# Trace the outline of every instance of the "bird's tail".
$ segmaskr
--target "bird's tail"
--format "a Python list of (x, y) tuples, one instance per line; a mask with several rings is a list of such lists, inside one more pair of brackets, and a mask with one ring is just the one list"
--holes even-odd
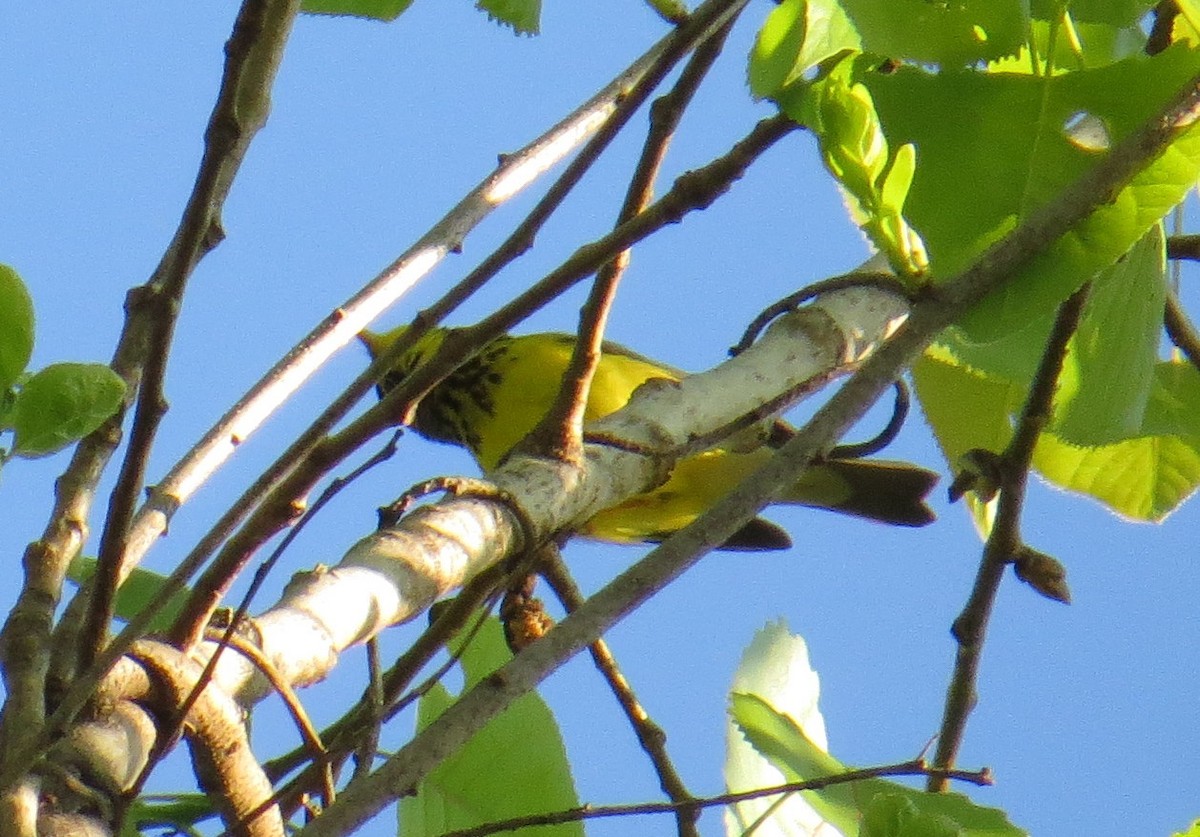
[(893, 525), (910, 526), (923, 526), (933, 521), (936, 516), (924, 500), (938, 479), (936, 473), (905, 462), (861, 459), (832, 459), (813, 465), (779, 502), (824, 508)]

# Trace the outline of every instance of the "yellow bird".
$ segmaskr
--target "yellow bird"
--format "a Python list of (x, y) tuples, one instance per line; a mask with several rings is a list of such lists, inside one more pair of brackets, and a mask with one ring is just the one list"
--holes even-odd
[[(565, 333), (500, 336), (426, 395), (418, 405), (413, 427), (426, 438), (466, 446), (485, 471), (496, 467), (513, 447), (529, 433), (550, 408), (569, 363), (575, 338)], [(690, 523), (761, 465), (794, 431), (781, 421), (762, 448), (743, 452), (717, 447), (680, 461), (665, 484), (595, 515), (578, 531), (591, 538), (620, 543), (658, 542)], [(895, 525), (922, 526), (935, 518), (923, 499), (938, 478), (933, 472), (902, 462), (846, 459), (829, 461), (810, 467), (779, 502), (828, 509)], [(639, 385), (655, 377), (678, 381), (685, 374), (606, 341), (585, 410), (585, 421), (594, 421), (623, 407)], [(723, 549), (758, 550), (787, 548), (792, 543), (786, 532), (774, 523), (758, 517), (723, 544)], [(432, 356), (450, 330), (435, 327), (382, 378), (378, 388), (381, 395), (399, 383), (424, 360)], [(405, 326), (385, 333), (363, 332), (360, 337), (375, 358), (405, 332)]]

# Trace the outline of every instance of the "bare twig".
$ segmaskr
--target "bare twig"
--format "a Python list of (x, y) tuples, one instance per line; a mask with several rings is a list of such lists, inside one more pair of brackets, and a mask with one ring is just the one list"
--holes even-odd
[[(630, 260), (630, 251), (627, 247), (600, 268), (581, 313), (580, 324), (569, 364), (554, 402), (527, 440), (540, 452), (568, 462), (579, 462), (583, 450), (582, 426), (592, 379), (600, 362), (604, 330), (617, 287)], [(649, 131), (617, 219), (618, 227), (646, 209), (652, 200), (655, 181), (674, 131), (700, 84), (720, 54), (736, 16), (734, 16), (698, 47), (672, 90), (653, 104)]]
[[(907, 762), (854, 770), (832, 776), (749, 791), (724, 794), (690, 800), (687, 804), (698, 809), (729, 805), (760, 798), (808, 791), (875, 778), (894, 776), (945, 776), (978, 785), (989, 785), (993, 782), (989, 771), (945, 771), (928, 767), (922, 759)], [(673, 802), (602, 806), (585, 806), (569, 810), (515, 818), (445, 833), (440, 837), (478, 837), (540, 825), (551, 825), (586, 820), (621, 816), (625, 817), (678, 812), (680, 804)]]
[(421, 312), (418, 318), (421, 323), (438, 323), (493, 276), (532, 246), (536, 235), (551, 214), (579, 181), (601, 151), (627, 122), (655, 88), (684, 55), (743, 9), (749, 0), (706, 0), (689, 16), (687, 21), (659, 45), (660, 50), (656, 66), (647, 71), (638, 84), (632, 86), (609, 121), (567, 167), (559, 178), (505, 241), (433, 305)]
[[(696, 801), (675, 769), (666, 750), (666, 733), (649, 716), (623, 675), (605, 640), (599, 637), (589, 647), (594, 664), (609, 686), (630, 723), (639, 742), (658, 775), (661, 787), (673, 804), (677, 819), (677, 827), (680, 834), (697, 834), (696, 821), (701, 812), (701, 806), (688, 804)], [(551, 587), (567, 612), (573, 612), (583, 603), (584, 599), (556, 548), (546, 548), (539, 557), (538, 569)]]
[(1166, 242), (1167, 259), (1177, 260), (1200, 261), (1200, 234), (1182, 234), (1168, 236)]
[[(984, 548), (974, 586), (964, 609), (954, 622), (952, 632), (958, 644), (954, 670), (948, 692), (934, 763), (939, 768), (952, 768), (962, 742), (968, 717), (977, 700), (976, 683), (988, 623), (1005, 569), (1014, 559), (1021, 546), (1020, 520), (1031, 461), (1038, 437), (1051, 415), (1053, 398), (1065, 359), (1068, 342), (1077, 329), (1090, 288), (1090, 282), (1074, 294), (1060, 308), (1011, 440), (1001, 455), (999, 504), (995, 521)], [(930, 776), (929, 789), (938, 792), (946, 788), (946, 778)]]
[(1164, 314), (1164, 322), (1166, 333), (1171, 341), (1197, 370), (1200, 370), (1200, 335), (1182, 307), (1177, 294), (1168, 289)]
[(270, 92), (299, 4), (296, 0), (260, 0), (244, 4), (226, 48), (226, 64), (220, 92), (206, 131), (204, 152), (197, 179), (175, 237), (147, 286), (145, 304), (154, 312), (145, 370), (125, 459), (110, 501), (84, 635), (92, 638), (92, 643), (80, 643), (85, 667), (103, 646), (111, 619), (116, 589), (128, 571), (124, 555), (136, 502), (144, 484), (145, 468), (159, 423), (166, 410), (163, 382), (174, 329), (187, 281), (199, 259), (222, 239), (221, 212), (235, 176), (254, 136), (267, 120), (270, 107)]

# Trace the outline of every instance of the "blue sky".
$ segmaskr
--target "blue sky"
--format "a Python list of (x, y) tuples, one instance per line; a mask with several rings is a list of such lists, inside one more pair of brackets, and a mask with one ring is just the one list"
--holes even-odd
[[(519, 147), (553, 124), (662, 35), (664, 26), (641, 4), (547, 4), (542, 36), (519, 39), (460, 2), (425, 1), (391, 25), (344, 19), (302, 18), (287, 49), (269, 124), (252, 147), (224, 214), (227, 240), (200, 265), (185, 302), (166, 388), (171, 407), (149, 472), (160, 476), (282, 353), (405, 248), (492, 169), (496, 154)], [(1200, 512), (1192, 502), (1159, 527), (1124, 523), (1094, 504), (1037, 484), (1031, 492), (1024, 527), (1029, 542), (1067, 564), (1075, 604), (1056, 606), (1007, 578), (995, 613), (961, 765), (994, 769), (998, 786), (970, 792), (1037, 834), (1167, 834), (1199, 815), (1194, 778), (1200, 770), (1194, 673), (1200, 660), (1200, 624), (1194, 616)], [(121, 322), (123, 294), (150, 274), (173, 230), (192, 182), (235, 3), (200, 4), (20, 5), (8, 10), (0, 62), (0, 196), (0, 260), (15, 266), (31, 287), (39, 315), (34, 364), (109, 357)], [(821, 684), (831, 749), (844, 762), (867, 765), (911, 758), (936, 733), (954, 649), (948, 632), (972, 581), (980, 546), (966, 515), (938, 498), (940, 522), (921, 531), (897, 531), (802, 510), (773, 511), (797, 542), (788, 553), (714, 555), (613, 630), (610, 643), (651, 714), (668, 731), (668, 748), (694, 794), (720, 792), (725, 696), (741, 651), (761, 625), (780, 616), (806, 637)], [(685, 369), (713, 366), (760, 308), (804, 284), (858, 265), (866, 250), (805, 135), (793, 136), (774, 149), (718, 203), (639, 248), (614, 310), (609, 336)], [(579, 659), (552, 677), (541, 690), (561, 721), (582, 798), (593, 804), (657, 799), (655, 778), (591, 664)], [(294, 571), (330, 562), (374, 526), (374, 508), (423, 476), (474, 471), (465, 453), (411, 437), (399, 457), (341, 495), (289, 552), (259, 610)], [(241, 489), (366, 362), (353, 347), (340, 355), (179, 514), (147, 566), (169, 570)], [(456, 316), (464, 323), (485, 313), (612, 224), (640, 137), (633, 131), (619, 142), (539, 238), (536, 248)], [(771, 5), (757, 2), (748, 10), (671, 151), (666, 178), (719, 154), (770, 109), (748, 101), (743, 67), (754, 29)], [(14, 577), (0, 597), (5, 610), (15, 592), (21, 550), (44, 526), (53, 479), (66, 462), (59, 458), (12, 464), (0, 479), (0, 556)], [(381, 323), (402, 323), (488, 253), (532, 203), (528, 194), (502, 209)], [(584, 588), (592, 591), (639, 556), (639, 549), (572, 543), (567, 557)], [(306, 694), (316, 720), (329, 720), (358, 693), (364, 664), (361, 649), (345, 655), (352, 686), (335, 678)], [(920, 418), (913, 416), (893, 453), (945, 471)], [(576, 292), (536, 314), (526, 330), (572, 329), (582, 297)], [(594, 835), (671, 834), (670, 820), (597, 822)], [(255, 727), (263, 756), (288, 732), (269, 705)], [(399, 651), (415, 629), (399, 628), (384, 637), (385, 660)], [(705, 833), (720, 833), (713, 814), (702, 820)], [(392, 833), (385, 819), (363, 833)]]

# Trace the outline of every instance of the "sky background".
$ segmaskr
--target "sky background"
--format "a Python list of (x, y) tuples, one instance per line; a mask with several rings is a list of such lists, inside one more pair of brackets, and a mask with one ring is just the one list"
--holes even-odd
[[(471, 9), (471, 3), (423, 1), (394, 24), (310, 17), (298, 21), (278, 80), (270, 123), (254, 142), (223, 215), (228, 239), (200, 265), (185, 300), (166, 389), (171, 404), (149, 472), (160, 477), (277, 358), (402, 251), (492, 169), (497, 153), (518, 148), (555, 123), (663, 35), (666, 27), (636, 0), (605, 4), (547, 2), (541, 37), (519, 39)], [(1028, 542), (1067, 564), (1074, 604), (1048, 603), (1009, 576), (999, 596), (961, 765), (994, 769), (997, 786), (969, 792), (1036, 834), (1167, 835), (1199, 816), (1200, 724), (1195, 697), (1200, 631), (1195, 611), (1200, 507), (1192, 502), (1160, 526), (1125, 524), (1095, 504), (1036, 483), (1023, 522)], [(0, 30), (0, 260), (16, 267), (31, 288), (39, 317), (33, 368), (61, 360), (108, 360), (120, 328), (124, 292), (148, 278), (170, 238), (191, 185), (236, 3), (14, 4)], [(694, 794), (721, 792), (726, 693), (741, 651), (766, 622), (780, 617), (807, 639), (821, 686), (832, 753), (856, 766), (899, 761), (918, 754), (938, 729), (954, 648), (948, 629), (970, 589), (981, 547), (966, 514), (938, 494), (939, 523), (920, 531), (894, 530), (804, 510), (772, 510), (796, 540), (791, 551), (754, 555), (715, 553), (611, 632), (610, 643), (648, 710), (669, 734), (668, 749)], [(803, 285), (857, 266), (867, 253), (805, 134), (782, 141), (718, 203), (638, 247), (614, 311), (608, 336), (686, 370), (714, 366), (760, 308)], [(657, 799), (656, 779), (598, 675), (580, 658), (551, 677), (541, 690), (561, 723), (582, 801), (599, 804)], [(255, 609), (268, 607), (290, 573), (330, 563), (375, 526), (375, 508), (421, 477), (475, 471), (465, 453), (409, 437), (399, 456), (340, 495), (294, 545)], [(179, 513), (146, 565), (167, 572), (254, 476), (367, 361), (351, 346), (334, 360)], [(457, 323), (477, 319), (611, 225), (645, 124), (644, 112), (540, 236), (536, 248), (455, 315)], [(744, 16), (673, 146), (663, 182), (723, 151), (771, 109), (751, 102), (744, 87), (745, 55), (770, 3), (756, 1)], [(0, 478), (0, 557), (11, 579), (0, 592), (5, 611), (17, 590), (21, 551), (46, 522), (53, 480), (67, 459), (12, 462)], [(451, 258), (379, 322), (404, 323), (490, 251), (533, 203), (541, 185), (497, 213)], [(585, 590), (595, 590), (640, 555), (642, 550), (573, 542), (566, 557)], [(355, 648), (332, 679), (304, 695), (316, 722), (329, 721), (359, 694), (365, 655)], [(918, 415), (889, 453), (946, 471)], [(261, 756), (295, 741), (271, 700), (254, 726)], [(523, 330), (574, 329), (582, 291), (540, 311)], [(592, 835), (670, 834), (671, 819), (593, 822)], [(384, 636), (384, 660), (391, 660), (416, 633), (406, 626)], [(718, 814), (702, 819), (704, 834), (722, 833)], [(168, 772), (155, 787), (186, 787), (186, 780)], [(394, 833), (386, 816), (362, 833)], [(1194, 286), (1185, 299), (1200, 311)]]

